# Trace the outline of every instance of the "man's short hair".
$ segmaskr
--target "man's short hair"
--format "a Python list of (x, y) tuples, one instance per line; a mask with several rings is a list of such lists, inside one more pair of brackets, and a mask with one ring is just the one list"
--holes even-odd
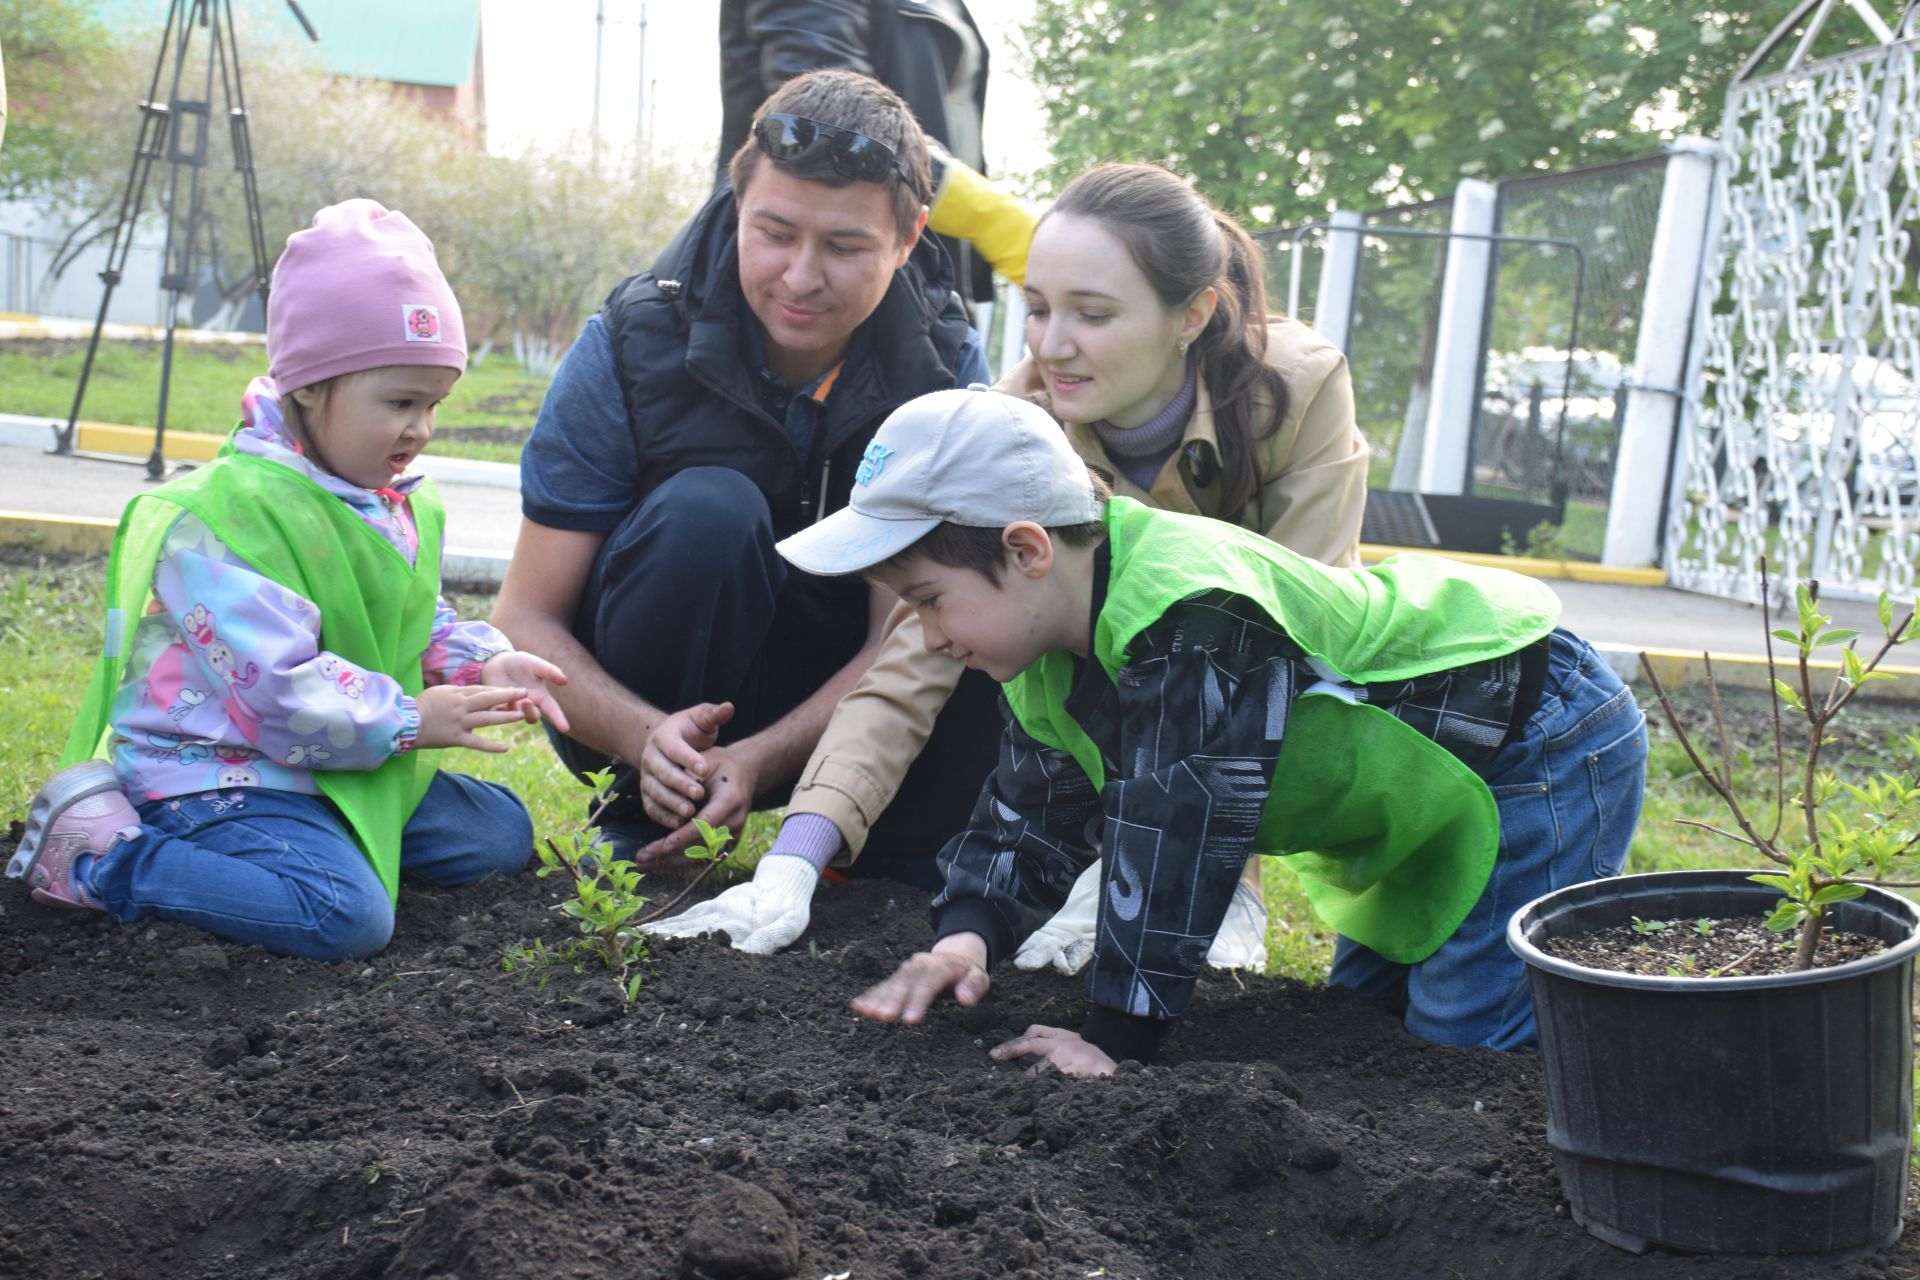
[[(886, 181), (901, 242), (913, 235), (921, 212), (931, 199), (930, 162), (922, 129), (905, 101), (885, 85), (861, 73), (829, 68), (800, 75), (784, 83), (759, 107), (754, 119), (782, 112), (859, 133), (889, 148), (911, 181), (910, 186), (891, 173)], [(793, 177), (840, 189), (856, 181), (835, 171), (829, 149), (822, 146), (791, 161), (773, 161), (760, 150), (750, 130), (748, 137), (729, 161), (729, 180), (736, 195), (743, 195), (761, 163), (773, 163)]]

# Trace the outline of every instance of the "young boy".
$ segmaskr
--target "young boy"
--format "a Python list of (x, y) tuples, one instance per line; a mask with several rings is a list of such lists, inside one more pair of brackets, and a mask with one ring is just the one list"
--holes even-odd
[(1535, 1027), (1523, 967), (1504, 945), (1505, 922), (1519, 906), (1554, 887), (1619, 872), (1640, 809), (1646, 747), (1644, 719), (1627, 689), (1583, 641), (1556, 626), (1558, 599), (1533, 579), (1422, 556), (1399, 556), (1367, 569), (1332, 569), (1230, 525), (1107, 497), (1045, 413), (1016, 398), (979, 390), (938, 392), (903, 404), (878, 431), (857, 473), (849, 507), (778, 544), (783, 557), (811, 573), (864, 573), (918, 609), (927, 641), (1002, 681), (1010, 713), (999, 760), (968, 825), (938, 855), (945, 886), (932, 903), (937, 942), (852, 1003), (860, 1014), (915, 1023), (943, 991), (971, 1006), (988, 992), (988, 969), (1057, 909), (1080, 871), (1105, 850), (1098, 939), (1086, 980), (1094, 1009), (1079, 1032), (1037, 1026), (991, 1051), (999, 1059), (1038, 1055), (1071, 1075), (1109, 1074), (1119, 1060), (1149, 1061), (1168, 1026), (1184, 1011), (1249, 851), (1286, 858), (1320, 916), (1340, 934), (1329, 982), (1404, 1001), (1408, 1028), (1427, 1039), (1506, 1049), (1531, 1043)]

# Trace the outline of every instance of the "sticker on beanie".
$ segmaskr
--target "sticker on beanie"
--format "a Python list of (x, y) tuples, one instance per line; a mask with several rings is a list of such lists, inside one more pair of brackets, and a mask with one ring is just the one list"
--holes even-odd
[(441, 341), (441, 328), (437, 307), (424, 304), (403, 304), (403, 314), (406, 342), (432, 342), (437, 343)]

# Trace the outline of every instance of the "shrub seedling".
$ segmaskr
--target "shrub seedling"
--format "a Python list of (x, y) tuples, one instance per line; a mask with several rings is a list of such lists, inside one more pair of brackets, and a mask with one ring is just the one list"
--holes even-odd
[(557, 841), (548, 837), (536, 851), (540, 865), (534, 874), (544, 878), (564, 871), (572, 880), (573, 894), (554, 908), (572, 919), (576, 935), (562, 948), (548, 949), (541, 939), (504, 951), (501, 965), (506, 972), (533, 974), (543, 987), (549, 967), (560, 962), (571, 963), (576, 973), (584, 973), (592, 961), (613, 972), (628, 1004), (636, 1000), (644, 975), (632, 971), (648, 957), (648, 937), (638, 926), (676, 905), (725, 856), (733, 840), (729, 830), (695, 819), (702, 843), (685, 851), (685, 856), (708, 864), (667, 907), (646, 917), (639, 916), (651, 900), (638, 891), (643, 876), (630, 861), (615, 859), (596, 821), (613, 799), (615, 777), (610, 769), (583, 774), (595, 793), (586, 822)]
[[(1694, 821), (1682, 820), (1747, 847), (1783, 869), (1748, 877), (1782, 893), (1767, 924), (1776, 933), (1799, 929), (1795, 968), (1810, 969), (1821, 942), (1827, 907), (1862, 896), (1868, 882), (1896, 888), (1920, 887), (1920, 881), (1891, 880), (1900, 863), (1920, 846), (1920, 736), (1905, 736), (1910, 763), (1897, 773), (1884, 771), (1864, 783), (1845, 782), (1819, 761), (1833, 721), (1865, 684), (1897, 678), (1879, 668), (1887, 654), (1913, 637), (1914, 612), (1910, 608), (1896, 626), (1890, 595), (1880, 594), (1877, 614), (1885, 639), (1865, 662), (1855, 652), (1860, 632), (1832, 626), (1833, 618), (1819, 610), (1819, 583), (1811, 580), (1796, 587), (1796, 626), (1768, 632), (1767, 659), (1773, 694), (1773, 819), (1769, 828), (1734, 791), (1732, 758), (1710, 658), (1703, 654), (1718, 746), (1718, 766), (1706, 762), (1683, 726), (1646, 653), (1641, 655), (1642, 666), (1691, 764), (1727, 806), (1737, 832)], [(1816, 694), (1810, 661), (1822, 649), (1838, 649), (1840, 671), (1824, 695)], [(1805, 741), (1789, 756), (1781, 724), (1783, 704), (1806, 723)], [(1775, 639), (1789, 647), (1795, 680), (1781, 679), (1774, 658)], [(1763, 610), (1770, 594), (1764, 559), (1761, 566)], [(1789, 776), (1797, 778), (1798, 793), (1789, 794)], [(1790, 808), (1799, 821), (1788, 823)]]

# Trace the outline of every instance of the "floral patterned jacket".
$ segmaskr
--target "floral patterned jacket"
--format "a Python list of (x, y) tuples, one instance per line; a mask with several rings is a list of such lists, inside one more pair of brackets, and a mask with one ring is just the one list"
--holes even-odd
[[(133, 634), (129, 664), (112, 706), (111, 759), (135, 803), (248, 785), (319, 795), (313, 770), (371, 770), (395, 753), (412, 749), (420, 725), (417, 706), (391, 675), (358, 666), (320, 647), (322, 617), (315, 604), (257, 572), (221, 543), (196, 516), (184, 512), (168, 531), (154, 576), (152, 601)], [(412, 562), (418, 553), (418, 537), (407, 499), (419, 478), (403, 477), (390, 489), (371, 492), (333, 475), (307, 459), (285, 430), (278, 388), (263, 376), (247, 388), (235, 448), (297, 470), (349, 507)], [(503, 634), (486, 622), (460, 620), (442, 597), (423, 662), (425, 685), (476, 683), (486, 659), (513, 647)]]

